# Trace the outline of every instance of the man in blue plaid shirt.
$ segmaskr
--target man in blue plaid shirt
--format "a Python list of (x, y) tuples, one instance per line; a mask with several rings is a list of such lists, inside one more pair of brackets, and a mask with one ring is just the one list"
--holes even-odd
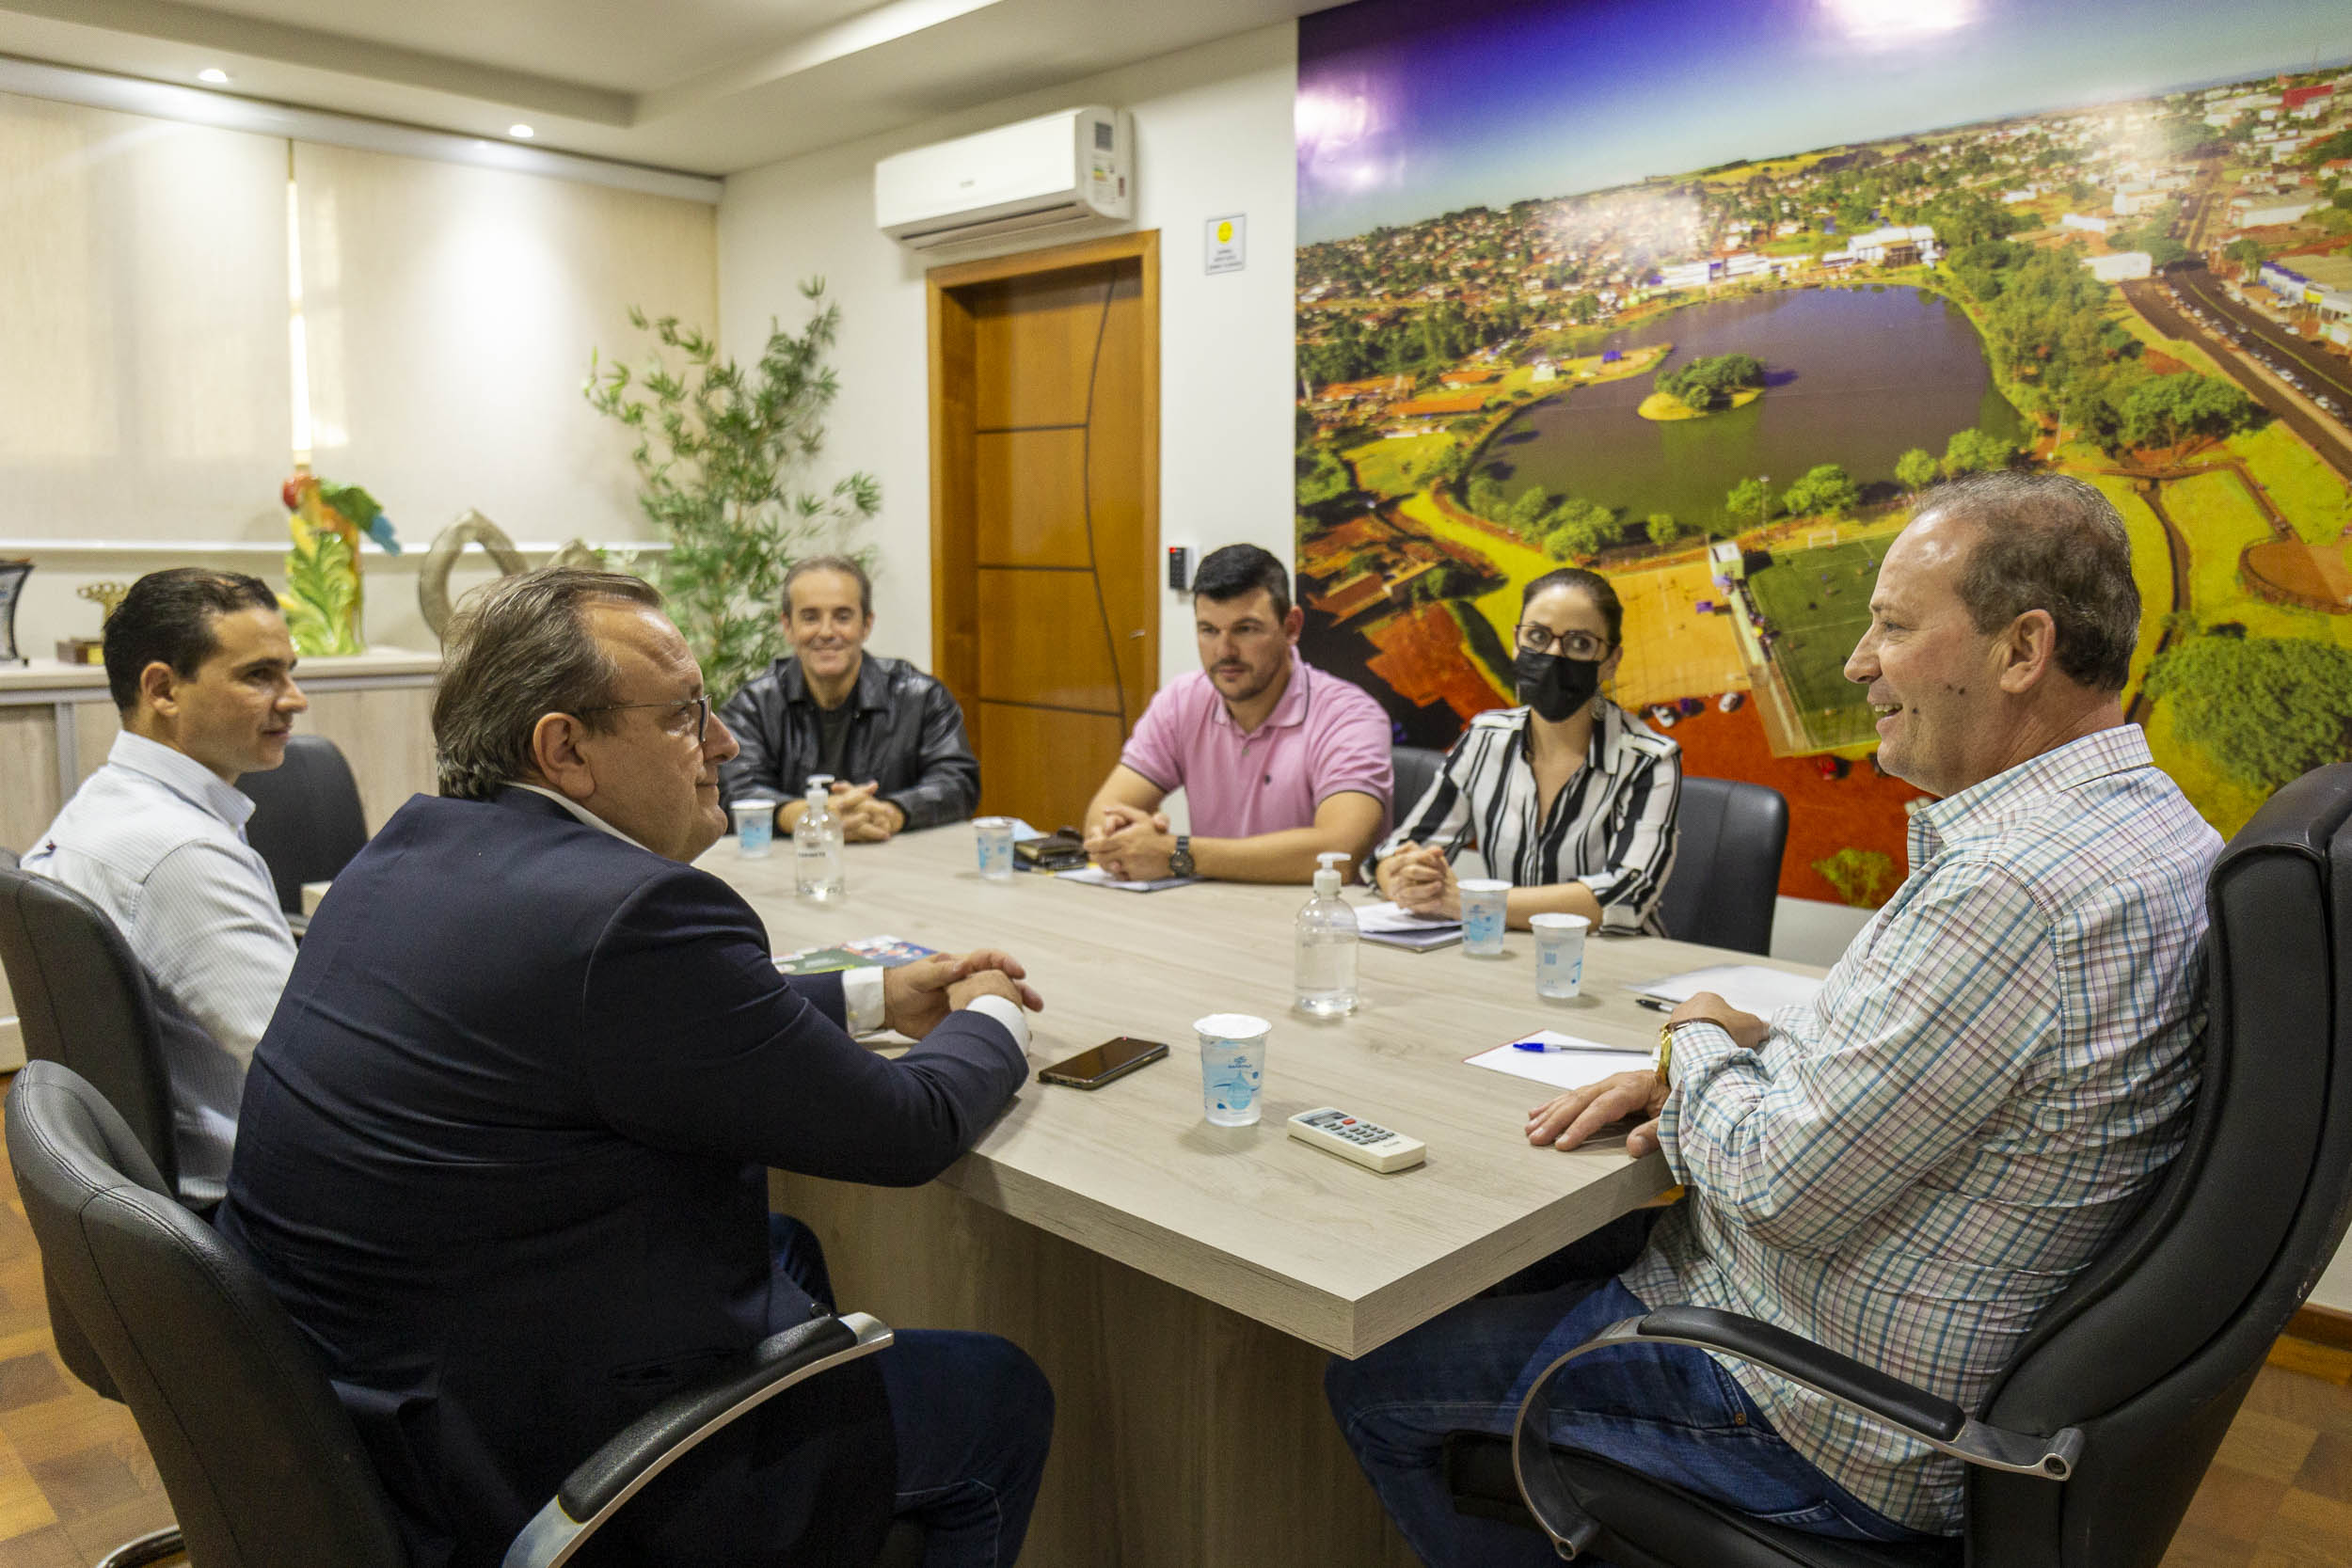
[[(1509, 1432), (1519, 1401), (1545, 1366), (1610, 1323), (1670, 1304), (1728, 1308), (1775, 1324), (1972, 1408), (2045, 1308), (2122, 1227), (2180, 1146), (2198, 1079), (2192, 1045), (2202, 1025), (2203, 884), (2221, 842), (2160, 770), (2121, 707), (2140, 611), (2122, 520), (2095, 488), (2063, 476), (2000, 473), (1941, 486), (1887, 551), (1871, 601), (1871, 624), (1846, 666), (1878, 713), (1881, 767), (1939, 797), (1912, 818), (1909, 878), (1851, 943), (1813, 1004), (1759, 1019), (1702, 993), (1673, 1013), (1668, 1071), (1622, 1074), (1531, 1112), (1529, 1139), (1572, 1148), (1610, 1121), (1640, 1117), (1629, 1153), (1661, 1149), (1689, 1198), (1660, 1220), (1629, 1266), (1584, 1243), (1355, 1362), (1333, 1362), (1327, 1389), (1348, 1439), (1406, 1537), (1431, 1564), (1550, 1562), (1541, 1537), (1453, 1512), (1438, 1462), (1448, 1432)], [(1555, 1437), (1783, 1525), (1846, 1538), (1904, 1540), (1958, 1529), (1961, 1465), (1770, 1372), (1686, 1347), (1620, 1347), (1580, 1359), (1554, 1386)]]

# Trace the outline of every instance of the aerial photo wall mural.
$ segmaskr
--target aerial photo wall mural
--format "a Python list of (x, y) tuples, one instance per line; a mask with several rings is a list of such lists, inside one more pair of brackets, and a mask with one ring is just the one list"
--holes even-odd
[(1628, 609), (1617, 699), (1680, 740), (1690, 772), (1771, 783), (1793, 808), (1783, 893), (1875, 906), (1904, 875), (1904, 824), (1920, 793), (1875, 769), (1870, 715), (1840, 668), (1864, 626), (1875, 564), (1924, 490), (1951, 474), (2010, 465), (2077, 474), (2112, 497), (2129, 525), (2145, 613), (2125, 702), (2162, 764), (2225, 833), (2289, 777), (2352, 753), (2352, 21), (2339, 0), (1363, 0), (1301, 19), (1297, 94), (1297, 555), (1311, 660), (1364, 682), (1412, 743), (1446, 747), (1472, 714), (1512, 702), (1508, 643), (1522, 583), (1564, 562), (1605, 571)]

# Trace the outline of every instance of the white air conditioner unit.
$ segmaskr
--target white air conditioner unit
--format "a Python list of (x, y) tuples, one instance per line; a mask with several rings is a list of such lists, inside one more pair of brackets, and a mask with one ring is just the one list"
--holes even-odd
[(882, 232), (915, 249), (1032, 231), (1095, 218), (1126, 219), (1133, 214), (1132, 135), (1128, 115), (1109, 107), (1089, 106), (1052, 114), (885, 158), (875, 168), (876, 218)]

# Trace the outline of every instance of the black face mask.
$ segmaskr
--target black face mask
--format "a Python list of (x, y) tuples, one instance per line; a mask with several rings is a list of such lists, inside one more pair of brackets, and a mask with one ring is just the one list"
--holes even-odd
[(1523, 648), (1518, 651), (1515, 661), (1518, 695), (1539, 716), (1551, 722), (1565, 720), (1588, 704), (1598, 688), (1600, 661), (1586, 661)]

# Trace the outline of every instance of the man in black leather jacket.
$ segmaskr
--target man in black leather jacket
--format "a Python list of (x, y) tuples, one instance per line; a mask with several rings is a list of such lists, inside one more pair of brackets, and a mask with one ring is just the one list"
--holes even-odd
[(802, 812), (808, 777), (831, 774), (833, 804), (850, 841), (883, 841), (898, 832), (968, 818), (978, 801), (978, 771), (955, 699), (939, 682), (906, 661), (863, 654), (873, 626), (870, 581), (860, 564), (845, 557), (820, 555), (797, 562), (786, 578), (784, 624), (794, 651), (745, 684), (720, 711), (742, 750), (722, 768), (721, 784), (725, 802), (773, 799), (778, 832), (790, 832)]

